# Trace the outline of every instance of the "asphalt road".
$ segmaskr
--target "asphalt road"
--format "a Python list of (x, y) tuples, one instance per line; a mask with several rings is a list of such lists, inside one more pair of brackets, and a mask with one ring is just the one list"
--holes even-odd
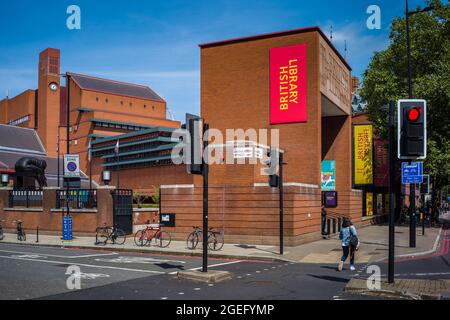
[[(216, 284), (207, 284), (178, 280), (175, 273), (180, 270), (201, 269), (202, 259), (196, 257), (170, 256), (147, 254), (131, 254), (103, 251), (69, 249), (6, 244), (0, 242), (0, 299), (122, 299), (131, 300), (138, 299), (169, 300), (188, 299), (192, 300), (239, 299), (322, 299), (327, 300), (336, 299), (354, 273), (347, 271), (337, 273), (334, 265), (303, 264), (257, 261), (209, 259), (209, 269), (225, 270), (232, 272), (234, 276), (232, 280)], [(71, 274), (66, 274), (69, 267), (74, 265), (80, 268), (81, 290), (70, 290), (66, 283)]]
[[(72, 300), (85, 299), (94, 300), (107, 299), (122, 300), (241, 300), (245, 299), (264, 300), (306, 300), (310, 299), (329, 300), (356, 299), (374, 299), (376, 298), (342, 293), (346, 283), (354, 276), (365, 277), (367, 265), (357, 265), (357, 271), (352, 272), (348, 270), (348, 264), (343, 272), (336, 272), (336, 265), (308, 264), (227, 259), (209, 259), (209, 269), (230, 271), (234, 275), (232, 280), (216, 284), (198, 283), (177, 279), (176, 273), (181, 270), (201, 269), (202, 260), (198, 257), (191, 257), (117, 252), (100, 250), (85, 250), (0, 243), (0, 299), (67, 299)], [(450, 279), (450, 231), (448, 223), (442, 232), (436, 252), (426, 255), (413, 258), (397, 259), (396, 264), (396, 278)], [(79, 266), (81, 288), (72, 290), (67, 285), (68, 278), (73, 276), (67, 269), (72, 266)], [(383, 274), (387, 275), (387, 260), (374, 263), (379, 265)]]

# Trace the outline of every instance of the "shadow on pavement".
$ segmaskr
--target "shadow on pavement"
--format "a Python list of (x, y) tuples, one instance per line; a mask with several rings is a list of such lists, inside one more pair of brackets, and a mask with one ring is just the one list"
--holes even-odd
[(349, 282), (350, 279), (346, 278), (337, 277), (324, 275), (320, 276), (318, 275), (308, 274), (308, 276), (319, 279), (324, 280), (335, 282), (345, 283)]

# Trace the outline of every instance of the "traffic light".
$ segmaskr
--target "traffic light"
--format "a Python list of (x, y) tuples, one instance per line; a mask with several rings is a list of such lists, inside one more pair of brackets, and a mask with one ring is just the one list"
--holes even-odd
[(427, 139), (426, 116), (426, 100), (398, 100), (398, 159), (425, 159), (427, 151)]
[(203, 173), (203, 120), (199, 117), (195, 115), (190, 114), (186, 114), (186, 121), (185, 128), (188, 133), (189, 131), (189, 141), (185, 141), (188, 145), (186, 151), (187, 172), (190, 174), (197, 174), (199, 175)]
[(277, 175), (279, 162), (279, 153), (275, 148), (271, 148), (267, 153), (267, 157), (270, 159), (265, 162), (268, 168), (265, 169), (265, 172), (268, 177), (269, 186), (274, 188), (279, 186), (279, 176)]

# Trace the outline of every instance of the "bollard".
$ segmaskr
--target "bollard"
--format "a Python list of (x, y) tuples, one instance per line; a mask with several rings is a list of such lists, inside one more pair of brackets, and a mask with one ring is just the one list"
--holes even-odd
[(342, 231), (341, 230), (342, 223), (342, 219), (340, 216), (338, 219), (338, 232)]
[(336, 220), (337, 219), (333, 218), (333, 234), (337, 233), (336, 232)]
[(328, 237), (330, 235), (331, 225), (331, 219), (327, 219), (327, 233)]
[(39, 226), (37, 226), (36, 235), (36, 243), (39, 243)]

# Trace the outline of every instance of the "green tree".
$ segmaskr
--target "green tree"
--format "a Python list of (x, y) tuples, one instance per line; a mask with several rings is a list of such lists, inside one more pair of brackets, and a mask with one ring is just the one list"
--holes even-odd
[[(438, 191), (448, 184), (450, 176), (450, 25), (450, 3), (443, 4), (440, 0), (428, 0), (426, 4), (435, 8), (431, 12), (414, 14), (410, 18), (411, 54), (412, 59), (413, 97), (427, 99), (428, 156), (425, 162), (425, 170), (432, 175), (434, 187)], [(405, 17), (397, 17), (391, 22), (390, 43), (387, 49), (374, 54), (369, 65), (364, 74), (361, 95), (368, 103), (367, 110), (369, 114), (369, 119), (373, 122), (378, 134), (384, 138), (387, 138), (387, 111), (380, 110), (380, 106), (387, 104), (389, 101), (408, 98), (408, 81), (406, 39), (406, 22)], [(416, 10), (420, 10), (419, 6)]]

